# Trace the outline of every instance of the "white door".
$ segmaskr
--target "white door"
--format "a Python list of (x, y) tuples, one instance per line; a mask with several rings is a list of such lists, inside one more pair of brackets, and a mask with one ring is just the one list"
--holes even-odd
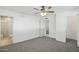
[(56, 20), (55, 16), (57, 15), (54, 14), (52, 15), (50, 15), (49, 18), (49, 37), (54, 38), (56, 38)]

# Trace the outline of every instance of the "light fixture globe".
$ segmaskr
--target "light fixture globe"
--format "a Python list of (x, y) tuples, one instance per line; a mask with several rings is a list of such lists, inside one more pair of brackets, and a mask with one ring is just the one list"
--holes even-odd
[(40, 13), (41, 16), (46, 16), (48, 14), (44, 13)]

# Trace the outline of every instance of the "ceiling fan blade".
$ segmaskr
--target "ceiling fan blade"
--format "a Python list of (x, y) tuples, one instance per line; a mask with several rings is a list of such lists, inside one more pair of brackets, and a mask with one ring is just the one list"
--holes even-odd
[(38, 12), (34, 14), (39, 14), (41, 12)]
[(49, 6), (48, 9), (51, 9), (53, 7)]
[(45, 11), (48, 13), (54, 13), (56, 11)]
[(41, 6), (42, 9), (40, 10), (43, 11), (45, 10), (45, 6)]
[(32, 9), (38, 10), (40, 9), (34, 8)]
[(44, 9), (46, 7), (44, 6), (40, 6)]

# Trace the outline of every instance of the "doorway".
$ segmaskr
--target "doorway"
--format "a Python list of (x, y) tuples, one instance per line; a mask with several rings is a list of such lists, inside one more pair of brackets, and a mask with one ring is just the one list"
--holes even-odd
[(67, 21), (67, 27), (66, 36), (66, 40), (67, 44), (69, 44), (74, 47), (78, 46), (77, 45), (77, 16), (68, 16)]
[(52, 38), (56, 40), (56, 14), (54, 14), (52, 15), (46, 16), (42, 17), (42, 18), (39, 23), (40, 27), (39, 33), (40, 31), (40, 37), (42, 37), (43, 36)]
[(46, 17), (44, 21), (45, 23), (45, 36), (47, 36), (48, 38), (49, 34), (49, 19), (47, 18)]
[(12, 23), (12, 17), (4, 16), (0, 16), (0, 46), (4, 46), (8, 45), (12, 43), (12, 36), (11, 36), (13, 32), (12, 31), (13, 28)]

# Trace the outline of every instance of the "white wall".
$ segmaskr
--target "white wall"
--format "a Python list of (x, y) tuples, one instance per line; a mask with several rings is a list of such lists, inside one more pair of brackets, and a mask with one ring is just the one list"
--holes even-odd
[[(14, 21), (14, 31), (15, 29), (14, 33), (16, 33), (13, 35), (17, 36), (13, 39), (20, 39), (16, 41), (22, 41), (22, 39), (27, 40), (32, 38), (39, 37), (39, 22), (38, 18), (37, 18), (34, 16), (28, 15), (30, 16), (27, 16), (24, 18), (21, 17), (17, 19), (18, 18), (14, 19), (17, 21)], [(19, 19), (19, 20), (18, 21), (18, 19)]]
[(63, 42), (67, 41), (65, 40), (66, 36), (66, 18), (64, 14), (63, 13), (59, 13), (57, 14), (56, 15), (56, 40)]
[(78, 21), (77, 26), (77, 32), (78, 30), (77, 35), (77, 45), (79, 48), (79, 13), (77, 16)]
[(77, 24), (78, 20), (77, 22), (77, 16), (69, 16), (67, 19), (67, 29), (66, 34), (67, 38), (77, 40)]
[(39, 27), (40, 29), (39, 24), (39, 17), (38, 17), (35, 15), (36, 16), (32, 15), (26, 15), (14, 12), (1, 9), (0, 10), (0, 15), (6, 16), (10, 16), (13, 17), (13, 42), (15, 43), (19, 42), (30, 39), (37, 37), (39, 37)]

